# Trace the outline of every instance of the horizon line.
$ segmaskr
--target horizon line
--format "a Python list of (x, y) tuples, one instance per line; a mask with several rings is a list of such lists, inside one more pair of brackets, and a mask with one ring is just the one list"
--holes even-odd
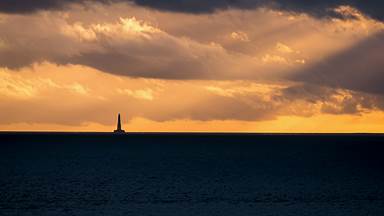
[(131, 131), (119, 134), (113, 132), (105, 131), (1, 131), (0, 129), (0, 134), (7, 134), (38, 133), (50, 133), (73, 134), (73, 133), (80, 134), (88, 134), (92, 133), (105, 134), (126, 135), (135, 134), (242, 134), (247, 135), (245, 134), (254, 135), (384, 135), (384, 132), (241, 132), (233, 131), (235, 132), (228, 131), (230, 132), (210, 131)]

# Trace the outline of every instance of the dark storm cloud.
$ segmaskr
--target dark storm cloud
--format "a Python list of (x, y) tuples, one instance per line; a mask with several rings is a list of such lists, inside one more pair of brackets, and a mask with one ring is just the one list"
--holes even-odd
[(384, 46), (384, 33), (381, 32), (366, 39), (362, 42), (356, 45), (350, 49), (330, 57), (320, 63), (292, 76), (294, 80), (339, 88), (344, 88), (359, 91), (384, 95), (384, 58), (383, 54)]
[(67, 0), (63, 1), (59, 0), (2, 0), (4, 1), (0, 1), (0, 11), (8, 13), (24, 13), (33, 12), (38, 10), (51, 9), (62, 8), (65, 4), (77, 2), (79, 1), (74, 0)]
[(73, 3), (99, 2), (100, 3), (127, 2), (134, 2), (135, 4), (161, 10), (190, 13), (210, 13), (219, 10), (231, 8), (250, 9), (260, 7), (268, 7), (296, 12), (302, 12), (321, 17), (328, 16), (336, 16), (330, 9), (331, 9), (341, 5), (349, 5), (357, 8), (373, 18), (380, 20), (384, 20), (384, 1), (380, 0), (311, 0), (307, 1), (299, 0), (208, 0), (210, 1), (204, 0), (95, 0), (93, 1), (85, 0), (7, 0), (2, 0), (0, 3), (0, 11), (8, 13), (27, 13), (39, 10), (56, 9), (61, 9), (67, 5)]
[(247, 9), (261, 7), (268, 7), (296, 12), (302, 12), (321, 17), (328, 16), (336, 16), (330, 9), (334, 8), (341, 5), (349, 5), (357, 8), (375, 19), (383, 20), (384, 16), (384, 2), (381, 0), (311, 0), (307, 1), (299, 0), (212, 0), (208, 1), (204, 0), (133, 0), (136, 4), (164, 10), (185, 12), (192, 13), (208, 13), (213, 12), (216, 10), (233, 8)]

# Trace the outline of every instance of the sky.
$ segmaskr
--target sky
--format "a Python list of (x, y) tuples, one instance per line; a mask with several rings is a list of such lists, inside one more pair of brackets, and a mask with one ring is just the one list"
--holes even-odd
[(74, 0), (1, 0), (0, 5), (0, 131), (111, 131), (115, 129), (117, 113), (122, 115), (123, 127), (126, 131), (253, 132), (384, 132), (384, 3), (380, 0), (314, 0), (310, 1), (256, 0)]

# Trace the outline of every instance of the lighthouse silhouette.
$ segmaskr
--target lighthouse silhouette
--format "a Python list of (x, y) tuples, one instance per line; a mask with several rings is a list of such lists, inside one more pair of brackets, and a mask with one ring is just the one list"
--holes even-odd
[(125, 133), (124, 129), (123, 131), (121, 125), (121, 121), (120, 112), (118, 115), (117, 129), (113, 131), (115, 132), (113, 133)]

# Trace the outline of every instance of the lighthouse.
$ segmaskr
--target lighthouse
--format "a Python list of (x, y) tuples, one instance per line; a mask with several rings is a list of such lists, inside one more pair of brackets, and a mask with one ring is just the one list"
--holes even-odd
[(124, 129), (123, 131), (121, 127), (121, 123), (120, 112), (118, 115), (117, 129), (113, 131), (115, 132), (113, 133), (125, 133)]

